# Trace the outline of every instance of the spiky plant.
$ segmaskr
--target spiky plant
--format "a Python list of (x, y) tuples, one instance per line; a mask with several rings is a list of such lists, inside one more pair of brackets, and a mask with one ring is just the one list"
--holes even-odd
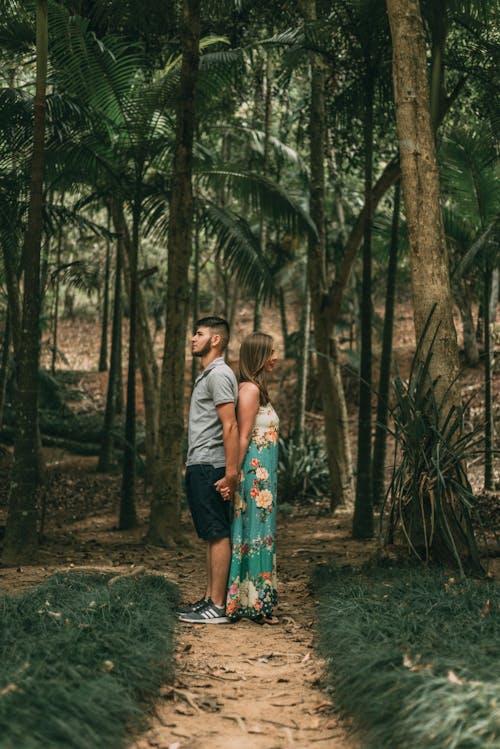
[(482, 439), (478, 430), (464, 431), (465, 405), (444, 410), (445, 397), (438, 401), (436, 394), (436, 382), (429, 376), (433, 344), (439, 329), (434, 332), (426, 356), (421, 357), (424, 340), (429, 330), (432, 313), (417, 348), (408, 380), (397, 374), (392, 383), (395, 404), (391, 411), (394, 427), (389, 430), (395, 441), (394, 469), (384, 507), (380, 517), (380, 531), (390, 543), (399, 530), (409, 548), (419, 559), (456, 565), (461, 572), (483, 572), (472, 520), (477, 513), (475, 497), (467, 476), (466, 461), (477, 451)]

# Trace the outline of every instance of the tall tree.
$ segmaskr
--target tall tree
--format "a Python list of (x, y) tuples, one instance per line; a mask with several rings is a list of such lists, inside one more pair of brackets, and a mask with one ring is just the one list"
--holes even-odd
[(398, 264), (400, 201), (400, 183), (398, 182), (394, 191), (393, 214), (392, 221), (389, 260), (387, 272), (387, 280), (382, 349), (377, 397), (377, 415), (373, 457), (373, 474), (372, 478), (373, 490), (373, 506), (380, 506), (383, 502), (385, 491), (385, 465), (388, 413), (389, 389), (391, 376), (393, 328), (397, 270)]
[(182, 491), (182, 474), (184, 419), (185, 343), (189, 307), (189, 285), (188, 278), (192, 244), (193, 203), (192, 184), (192, 167), (196, 109), (196, 88), (199, 65), (200, 17), (200, 0), (183, 0), (183, 11), (181, 36), (182, 62), (177, 113), (174, 163), (168, 234), (168, 257), (165, 342), (162, 366), (160, 424), (149, 533), (151, 543), (166, 544), (174, 538), (179, 528)]
[[(326, 262), (325, 213), (325, 172), (324, 165), (325, 143), (325, 76), (324, 63), (318, 55), (311, 54), (311, 84), (309, 126), (310, 160), (310, 213), (317, 228), (317, 236), (310, 235), (308, 245), (308, 281), (310, 292), (318, 370), (324, 410), (327, 451), (331, 486), (331, 509), (342, 503), (352, 504), (354, 497), (352, 471), (349, 448), (347, 443), (348, 427), (344, 396), (332, 319), (329, 313), (328, 296), (329, 289)], [(300, 4), (305, 21), (313, 23), (317, 20), (316, 0), (304, 0)]]
[(37, 517), (36, 494), (38, 479), (38, 384), (39, 346), (40, 284), (40, 253), (42, 233), (43, 187), (45, 151), (46, 91), (48, 52), (48, 13), (47, 0), (38, 0), (36, 11), (36, 80), (34, 104), (33, 139), (33, 151), (28, 222), (23, 251), (24, 283), (22, 322), (15, 364), (18, 395), (16, 410), (17, 424), (12, 477), (10, 487), (8, 517), (3, 556), (3, 562), (16, 563), (35, 554), (37, 543)]
[[(411, 271), (415, 331), (421, 347), (420, 357), (428, 357), (432, 345), (429, 372), (433, 385), (436, 401), (440, 406), (440, 416), (444, 423), (454, 408), (460, 414), (461, 396), (457, 381), (458, 367), (458, 345), (453, 320), (447, 251), (441, 207), (439, 171), (436, 156), (434, 131), (432, 126), (429, 91), (427, 78), (426, 45), (423, 24), (418, 0), (386, 0), (393, 43), (393, 77), (403, 190), (407, 221)], [(450, 548), (461, 556), (477, 560), (478, 556), (474, 540), (465, 527), (467, 508), (463, 506), (457, 511), (453, 504), (454, 490), (449, 485), (442, 496), (437, 529), (426, 541), (434, 558), (450, 560)], [(416, 513), (423, 513), (422, 523), (429, 528), (434, 528), (436, 520), (431, 514), (433, 506), (432, 487)], [(459, 476), (441, 477), (441, 481), (457, 480), (467, 483), (463, 470)], [(416, 522), (410, 530), (410, 535), (415, 533), (421, 536), (421, 528)]]

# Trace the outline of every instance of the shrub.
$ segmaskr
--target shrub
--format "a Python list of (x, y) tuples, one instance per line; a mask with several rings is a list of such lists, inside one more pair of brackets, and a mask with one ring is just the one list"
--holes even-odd
[(278, 487), (278, 494), (280, 502), (299, 503), (325, 496), (329, 491), (329, 476), (327, 459), (323, 443), (315, 435), (307, 434), (303, 446), (296, 445), (290, 437), (279, 440)]
[(175, 592), (173, 586), (158, 576), (119, 580), (110, 588), (106, 574), (56, 574), (33, 590), (20, 596), (0, 598), (0, 654), (2, 665), (0, 680), (0, 748), (44, 749), (59, 747), (66, 749), (87, 749), (91, 747), (117, 748), (123, 746), (131, 726), (139, 726), (145, 721), (140, 702), (152, 697), (171, 670)]
[(357, 725), (363, 732), (363, 745), (368, 749), (400, 749), (404, 747), (421, 747), (427, 749), (492, 749), (499, 746), (500, 736), (499, 678), (498, 665), (500, 654), (498, 585), (490, 581), (455, 580), (434, 569), (370, 568), (358, 572), (337, 570), (324, 566), (317, 576), (320, 601), (320, 646), (329, 663), (329, 673), (338, 701), (355, 719)]

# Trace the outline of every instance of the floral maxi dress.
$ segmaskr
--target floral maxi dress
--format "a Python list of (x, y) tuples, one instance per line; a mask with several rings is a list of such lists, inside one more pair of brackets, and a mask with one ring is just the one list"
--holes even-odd
[(238, 489), (234, 498), (231, 531), (232, 554), (226, 608), (226, 615), (230, 618), (270, 616), (277, 603), (276, 546), (275, 541), (279, 418), (270, 403), (258, 409), (248, 449), (241, 470)]

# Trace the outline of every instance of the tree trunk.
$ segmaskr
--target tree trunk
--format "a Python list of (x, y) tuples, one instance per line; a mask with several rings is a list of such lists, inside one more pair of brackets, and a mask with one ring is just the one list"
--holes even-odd
[[(158, 372), (150, 330), (145, 302), (139, 284), (136, 290), (137, 300), (137, 356), (141, 374), (145, 415), (146, 447), (146, 462), (148, 482), (152, 484), (154, 473), (156, 448), (158, 436), (159, 414), (159, 395)], [(123, 269), (127, 294), (130, 301), (131, 278), (130, 267), (130, 259), (132, 255), (132, 243), (127, 227), (122, 205), (117, 201), (112, 201), (113, 222), (117, 233), (123, 235), (123, 242), (119, 245), (121, 249), (121, 262)], [(121, 367), (120, 365), (117, 405), (117, 413), (122, 413), (118, 406), (118, 399), (123, 391), (121, 383)]]
[(5, 404), (7, 379), (8, 379), (9, 360), (11, 337), (10, 311), (8, 306), (7, 306), (3, 339), (0, 367), (0, 428), (2, 427)]
[(42, 216), (46, 106), (46, 88), (48, 45), (48, 21), (47, 0), (38, 0), (36, 20), (36, 87), (34, 105), (33, 152), (28, 222), (23, 253), (25, 260), (22, 324), (16, 361), (16, 372), (18, 395), (16, 419), (17, 424), (6, 533), (2, 560), (7, 563), (18, 563), (35, 557), (37, 544), (37, 515), (36, 496), (38, 477), (38, 391), (40, 288), (40, 256), (42, 229)]
[(379, 507), (383, 503), (385, 492), (385, 466), (388, 414), (389, 393), (391, 374), (394, 314), (399, 242), (400, 190), (400, 183), (398, 182), (394, 191), (393, 217), (392, 222), (391, 241), (388, 266), (382, 350), (380, 368), (377, 407), (377, 420), (375, 436), (373, 459), (373, 505)]
[[(197, 214), (195, 223), (194, 242), (194, 265), (192, 291), (192, 321), (193, 329), (199, 317), (199, 280), (200, 248), (200, 222)], [(191, 375), (192, 387), (194, 387), (194, 383), (199, 372), (199, 362), (197, 357), (192, 356)]]
[(492, 365), (491, 342), (490, 313), (490, 305), (492, 281), (492, 270), (490, 261), (487, 258), (485, 262), (483, 299), (484, 319), (484, 378), (485, 400), (485, 453), (484, 486), (485, 490), (494, 491), (493, 450), (493, 437), (494, 431), (492, 401)]
[[(282, 333), (283, 344), (284, 358), (288, 358), (288, 351), (289, 347), (288, 342), (288, 329), (286, 311), (286, 307), (285, 294), (283, 289), (284, 288), (280, 286), (278, 294), (279, 301), (280, 317)], [(307, 290), (306, 295), (307, 297)]]
[[(57, 355), (58, 337), (59, 308), (60, 296), (60, 273), (59, 269), (61, 264), (62, 246), (63, 235), (62, 230), (62, 223), (60, 223), (58, 227), (57, 239), (56, 262), (56, 271), (54, 295), (53, 328), (52, 348), (51, 357), (51, 369), (52, 375), (55, 375)], [(61, 207), (64, 207), (64, 193), (61, 197)]]
[[(441, 209), (439, 175), (435, 149), (434, 133), (431, 121), (427, 74), (425, 38), (419, 3), (414, 0), (386, 0), (393, 43), (393, 80), (402, 177), (402, 186), (406, 211), (409, 242), (415, 329), (417, 339), (421, 344), (420, 357), (424, 360), (433, 344), (429, 370), (437, 402), (441, 405), (441, 417), (444, 421), (452, 409), (461, 407), (461, 395), (457, 380), (459, 365), (456, 332), (454, 328), (447, 251)], [(477, 566), (479, 557), (474, 541), (462, 526), (466, 511), (462, 505), (458, 516), (449, 499), (442, 507), (440, 515), (445, 519), (434, 533), (430, 551), (435, 560), (444, 561), (450, 558), (450, 546), (454, 547), (461, 557), (468, 558)], [(422, 338), (426, 325), (430, 325), (427, 334)], [(426, 513), (430, 512), (431, 502), (427, 503)], [(434, 519), (427, 517), (428, 528)]]
[(360, 372), (357, 467), (356, 494), (352, 533), (354, 538), (360, 539), (371, 538), (373, 534), (372, 464), (371, 447), (372, 437), (371, 393), (372, 381), (372, 301), (371, 297), (372, 275), (372, 219), (373, 215), (372, 200), (373, 150), (373, 82), (369, 71), (367, 73), (364, 93), (365, 99), (364, 132), (364, 149), (365, 153), (364, 180), (365, 219), (364, 226), (362, 296), (361, 303), (361, 353)]
[[(445, 397), (445, 407), (462, 402), (456, 380), (458, 369), (458, 351), (456, 333), (453, 322), (447, 251), (441, 210), (439, 174), (435, 151), (434, 134), (431, 122), (427, 79), (425, 39), (419, 5), (415, 0), (387, 0), (387, 4), (393, 42), (393, 72), (397, 127), (399, 141), (402, 181), (408, 227), (415, 328), (418, 341), (435, 305), (435, 310), (427, 339), (429, 342), (438, 324), (439, 330), (434, 343), (430, 372), (436, 385), (437, 397)], [(426, 355), (428, 346), (423, 345), (422, 356)]]
[(479, 352), (472, 312), (472, 303), (469, 285), (467, 278), (460, 278), (454, 288), (454, 296), (461, 315), (463, 335), (464, 352), (466, 361), (469, 366), (477, 366), (479, 359)]
[[(264, 133), (263, 152), (263, 158), (261, 168), (261, 172), (264, 177), (269, 173), (269, 149), (271, 129), (272, 107), (272, 80), (273, 68), (270, 49), (266, 51), (266, 61), (264, 77), (264, 108), (263, 129)], [(261, 214), (259, 236), (261, 252), (264, 257), (266, 253), (267, 239), (267, 222)], [(262, 325), (262, 300), (258, 295), (255, 300), (254, 317), (254, 331), (260, 330)]]
[(119, 527), (122, 531), (137, 526), (136, 497), (136, 354), (137, 330), (138, 262), (140, 221), (142, 198), (139, 180), (137, 181), (132, 210), (133, 219), (131, 251), (129, 262), (130, 285), (129, 290), (129, 340), (126, 407), (123, 461)]
[(109, 376), (101, 448), (97, 470), (103, 472), (109, 471), (112, 463), (114, 442), (113, 433), (114, 422), (116, 411), (116, 396), (119, 383), (118, 373), (121, 366), (120, 355), (120, 333), (122, 316), (121, 311), (121, 276), (122, 272), (120, 259), (123, 252), (117, 245), (123, 241), (123, 235), (119, 235), (117, 239), (115, 277), (111, 347)]
[(294, 429), (293, 436), (294, 443), (299, 447), (304, 446), (305, 426), (305, 416), (309, 358), (310, 336), (311, 298), (309, 288), (305, 288), (305, 297), (302, 309), (300, 328), (300, 337), (299, 344), (300, 348), (297, 359), (297, 387), (295, 407)]
[[(324, 205), (325, 181), (324, 168), (325, 124), (324, 73), (321, 61), (317, 55), (311, 55), (311, 97), (309, 127), (310, 153), (310, 212), (318, 231), (318, 237), (310, 236), (308, 242), (308, 285), (310, 289), (319, 383), (324, 408), (326, 446), (331, 486), (331, 510), (340, 504), (352, 504), (354, 498), (350, 452), (346, 433), (347, 423), (342, 383), (328, 302), (328, 284), (326, 266), (325, 220)], [(316, 0), (306, 0), (300, 4), (307, 21), (316, 21)]]
[[(105, 263), (104, 286), (104, 292), (101, 335), (99, 362), (98, 368), (99, 372), (103, 372), (107, 370), (108, 366), (108, 331), (109, 309), (109, 296), (110, 274), (110, 256), (111, 252), (109, 235), (106, 240), (106, 254)], [(110, 211), (108, 208), (108, 223), (107, 227), (109, 232), (110, 226)]]
[(183, 459), (185, 359), (186, 332), (189, 307), (189, 289), (188, 276), (192, 245), (193, 199), (192, 194), (192, 158), (195, 121), (196, 87), (199, 63), (200, 17), (200, 0), (183, 0), (183, 13), (181, 39), (183, 52), (177, 113), (173, 179), (168, 236), (168, 256), (165, 343), (162, 366), (160, 414), (160, 426), (149, 533), (150, 543), (165, 544), (176, 538), (179, 529), (182, 492), (182, 467)]
[(490, 310), (489, 314), (490, 320), (490, 325), (494, 325), (496, 322), (498, 299), (499, 301), (500, 275), (500, 268), (497, 267), (492, 270), (491, 292), (490, 297)]

